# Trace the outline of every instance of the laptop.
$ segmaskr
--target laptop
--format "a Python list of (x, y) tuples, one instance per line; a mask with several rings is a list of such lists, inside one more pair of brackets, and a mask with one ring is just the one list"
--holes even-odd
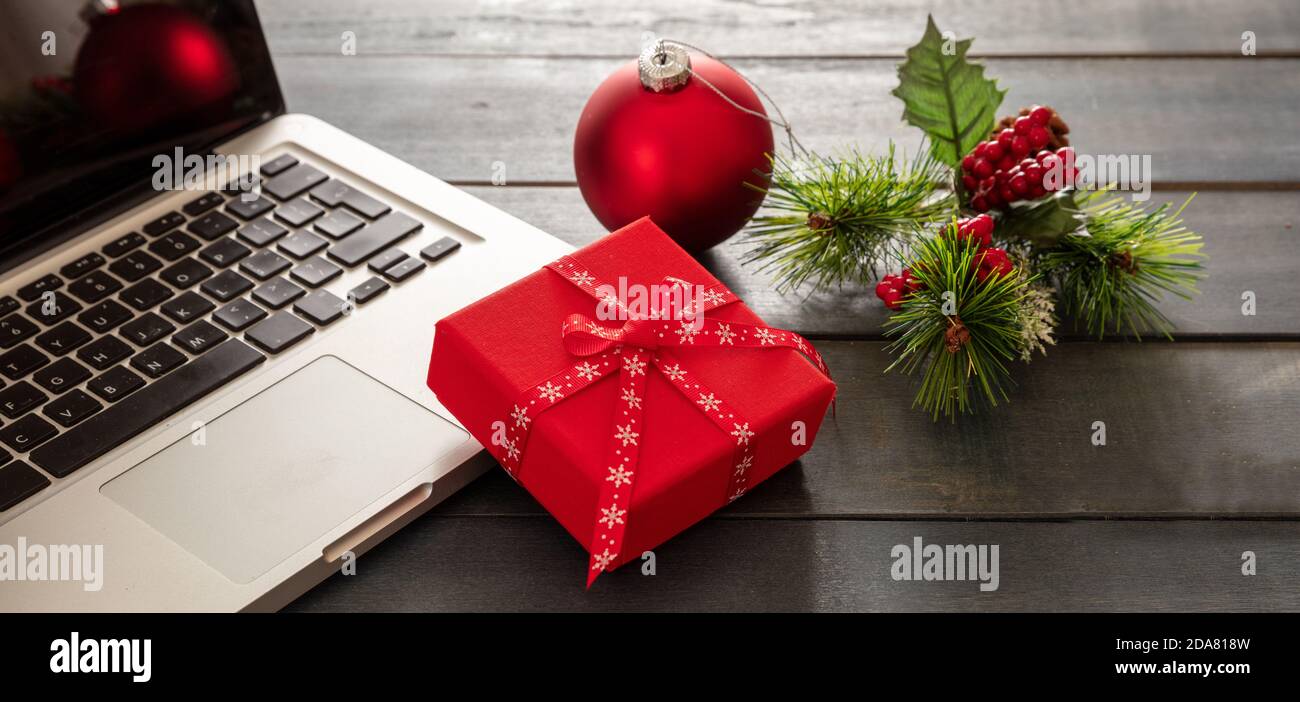
[(334, 573), (365, 569), (357, 557), (493, 465), (424, 384), (436, 321), (572, 249), (561, 241), (314, 117), (287, 113), (252, 1), (96, 2), (50, 0), (0, 5), (0, 415), (0, 607), (11, 611), (276, 610)]

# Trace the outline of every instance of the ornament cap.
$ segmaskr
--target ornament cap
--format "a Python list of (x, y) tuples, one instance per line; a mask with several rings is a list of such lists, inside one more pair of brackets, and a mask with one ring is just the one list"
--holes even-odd
[(640, 81), (644, 87), (656, 93), (673, 91), (682, 87), (689, 81), (691, 73), (691, 64), (688, 51), (681, 45), (663, 40), (658, 40), (648, 46), (641, 54), (638, 60), (638, 66)]

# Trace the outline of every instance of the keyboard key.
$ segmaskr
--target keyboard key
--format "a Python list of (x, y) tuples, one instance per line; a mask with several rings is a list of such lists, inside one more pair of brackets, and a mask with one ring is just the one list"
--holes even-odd
[(204, 320), (199, 320), (176, 333), (171, 339), (174, 344), (193, 354), (201, 354), (228, 338), (226, 332)]
[(223, 268), (238, 261), (251, 253), (251, 249), (230, 237), (224, 237), (209, 245), (199, 252), (198, 257), (208, 263), (219, 268)]
[(176, 327), (170, 322), (154, 313), (150, 312), (143, 315), (133, 321), (123, 325), (119, 331), (120, 335), (137, 345), (143, 347), (151, 344), (174, 331)]
[(109, 271), (128, 282), (134, 282), (161, 268), (163, 264), (152, 256), (144, 252), (133, 252), (110, 264)]
[(249, 301), (241, 299), (230, 303), (217, 310), (212, 316), (215, 320), (232, 331), (240, 331), (267, 316), (266, 311)]
[(117, 366), (86, 383), (89, 390), (104, 400), (111, 403), (116, 402), (145, 384), (144, 379), (124, 366)]
[(348, 293), (350, 299), (358, 305), (366, 303), (378, 296), (389, 289), (390, 285), (379, 277), (371, 277), (370, 279), (355, 287)]
[(461, 243), (450, 237), (443, 237), (420, 251), (420, 256), (425, 259), (431, 262), (435, 262), (455, 251), (460, 248)]
[(242, 197), (233, 199), (226, 207), (226, 211), (233, 213), (241, 219), (248, 221), (266, 213), (274, 208), (274, 203), (270, 200), (259, 195), (255, 200), (249, 201), (244, 201)]
[(364, 225), (364, 221), (346, 210), (339, 209), (332, 212), (315, 222), (314, 226), (315, 230), (334, 239), (342, 238), (355, 231)]
[(335, 207), (341, 204), (371, 219), (375, 219), (389, 212), (390, 208), (385, 204), (365, 194), (338, 180), (331, 180), (314, 188), (311, 192), (311, 197), (331, 207)]
[(272, 309), (278, 309), (306, 294), (304, 289), (282, 277), (277, 276), (257, 287), (252, 294), (254, 300)]
[(123, 284), (111, 275), (104, 271), (93, 271), (87, 275), (69, 284), (67, 291), (88, 304), (98, 302), (122, 288)]
[(160, 272), (158, 277), (164, 281), (179, 289), (185, 289), (211, 276), (214, 271), (193, 258), (187, 258), (179, 261)]
[(144, 311), (172, 297), (175, 293), (168, 287), (153, 279), (145, 279), (125, 289), (118, 297), (137, 310)]
[(11, 379), (15, 380), (48, 363), (50, 359), (29, 344), (22, 344), (0, 355), (0, 372)]
[(56, 290), (63, 286), (63, 280), (56, 275), (52, 274), (48, 274), (30, 283), (19, 288), (17, 292), (18, 297), (27, 302), (31, 302), (41, 297), (44, 292)]
[(26, 463), (21, 461), (17, 461), (0, 468), (0, 512), (6, 511), (50, 485), (50, 480)]
[(175, 231), (151, 243), (148, 248), (150, 252), (168, 261), (174, 261), (200, 248), (201, 244), (198, 240), (180, 231)]
[(373, 273), (382, 273), (388, 268), (408, 258), (408, 254), (394, 247), (376, 255), (367, 262), (367, 266)]
[(60, 270), (60, 275), (68, 279), (75, 279), (105, 264), (106, 260), (103, 256), (97, 253), (90, 253), (63, 266)]
[(9, 348), (34, 335), (39, 331), (39, 327), (35, 324), (20, 314), (14, 313), (0, 320), (0, 348)]
[(298, 163), (297, 159), (286, 153), (261, 165), (261, 173), (268, 177), (275, 176), (290, 168)]
[[(241, 196), (246, 194), (259, 193), (262, 179), (257, 173), (250, 172), (242, 175), (228, 182), (223, 190), (224, 193), (231, 196)], [(242, 196), (236, 199), (242, 200)]]
[(343, 300), (325, 290), (316, 290), (294, 304), (293, 310), (319, 326), (326, 326), (340, 318), (343, 314), (343, 310), (346, 304)]
[(210, 300), (192, 291), (188, 291), (163, 304), (160, 309), (165, 315), (179, 323), (184, 324), (205, 314), (216, 307)]
[(282, 201), (290, 200), (325, 180), (327, 176), (318, 170), (306, 164), (298, 164), (267, 180), (263, 185), (263, 191)]
[(80, 389), (76, 389), (46, 406), (41, 412), (65, 428), (73, 426), (103, 408), (103, 405)]
[(86, 309), (76, 319), (95, 333), (103, 334), (132, 318), (133, 313), (116, 300), (106, 300)]
[(64, 477), (253, 368), (266, 358), (238, 340), (231, 339), (163, 378), (126, 397), (118, 403), (91, 417), (31, 454), (30, 460), (53, 475)]
[(102, 252), (110, 258), (117, 258), (142, 245), (146, 242), (145, 238), (139, 234), (134, 232), (130, 232), (104, 246)]
[(304, 198), (300, 197), (283, 204), (276, 210), (275, 217), (295, 228), (302, 227), (324, 213), (323, 209)]
[(72, 321), (66, 321), (37, 336), (34, 342), (52, 356), (62, 356), (92, 340), (92, 335)]
[(288, 233), (288, 229), (265, 217), (261, 217), (248, 223), (239, 229), (237, 236), (255, 247), (263, 247)]
[(185, 217), (177, 212), (173, 211), (147, 224), (142, 228), (145, 234), (155, 237), (167, 232), (179, 226), (185, 222)]
[(292, 262), (270, 250), (262, 250), (244, 259), (240, 264), (240, 268), (243, 272), (248, 273), (259, 279), (264, 280), (281, 273), (291, 267)]
[(182, 208), (183, 212), (192, 217), (196, 217), (216, 207), (224, 202), (224, 197), (221, 193), (213, 191), (205, 193), (185, 204)]
[(221, 302), (226, 302), (235, 298), (252, 288), (253, 284), (250, 280), (232, 270), (224, 270), (201, 284), (200, 289), (206, 294)]
[(127, 343), (114, 336), (104, 336), (81, 348), (76, 354), (79, 359), (96, 370), (103, 370), (128, 357), (134, 351)]
[(16, 311), (21, 307), (20, 303), (13, 297), (8, 295), (0, 297), (0, 316), (4, 316)]
[(382, 274), (391, 281), (396, 282), (402, 282), (419, 273), (426, 269), (426, 264), (421, 260), (414, 258), (409, 258), (390, 267)]
[(49, 392), (56, 395), (63, 393), (90, 378), (91, 372), (71, 358), (62, 358), (52, 364), (41, 369), (32, 375), (32, 380)]
[(309, 232), (301, 231), (290, 235), (280, 240), (277, 245), (278, 249), (298, 259), (306, 258), (322, 251), (328, 245), (325, 240)]
[(18, 453), (24, 453), (55, 435), (58, 431), (53, 425), (34, 414), (29, 414), (0, 429), (0, 440)]
[(164, 342), (160, 342), (134, 355), (130, 361), (131, 366), (152, 378), (158, 378), (185, 363), (186, 358), (183, 354)]
[(81, 310), (82, 306), (73, 299), (60, 292), (51, 292), (48, 297), (32, 303), (25, 310), (28, 316), (48, 326), (56, 324)]
[(27, 381), (20, 381), (0, 391), (0, 412), (7, 418), (13, 419), (18, 417), (45, 402), (49, 398), (43, 392)]
[(97, 334), (103, 334), (131, 318), (131, 311), (115, 300), (104, 300), (104, 302), (93, 305), (77, 316), (77, 321), (81, 322)]
[(245, 338), (269, 353), (280, 353), (314, 333), (314, 327), (288, 312), (278, 312), (250, 328), (245, 334)]
[(350, 267), (355, 266), (377, 253), (392, 246), (411, 234), (421, 229), (423, 225), (412, 217), (399, 212), (395, 212), (385, 216), (364, 229), (332, 245), (327, 253), (330, 257)]
[(342, 268), (326, 260), (320, 256), (314, 256), (305, 260), (291, 271), (290, 275), (296, 280), (310, 287), (318, 287), (332, 280), (342, 274)]
[(232, 231), (238, 227), (238, 222), (230, 217), (218, 211), (209, 213), (200, 218), (193, 221), (187, 226), (187, 230), (205, 240), (211, 241)]

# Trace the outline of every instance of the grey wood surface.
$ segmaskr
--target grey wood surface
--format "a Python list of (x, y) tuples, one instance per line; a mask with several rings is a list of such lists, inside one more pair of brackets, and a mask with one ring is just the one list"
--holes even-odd
[(923, 27), (926, 13), (932, 12), (943, 29), (978, 38), (974, 51), (988, 55), (1174, 55), (1205, 54), (1240, 56), (1243, 31), (1255, 31), (1259, 54), (1293, 54), (1300, 49), (1300, 7), (1285, 0), (1188, 1), (1116, 0), (1043, 0), (1032, 5), (1011, 6), (997, 0), (790, 0), (775, 2), (737, 2), (730, 0), (666, 0), (637, 4), (624, 0), (579, 0), (564, 2), (513, 0), (491, 2), (395, 0), (281, 0), (258, 3), (276, 54), (334, 53), (342, 31), (355, 31), (365, 52), (388, 54), (503, 55), (628, 55), (637, 52), (643, 32), (688, 41), (727, 56), (898, 56)]
[[(508, 181), (522, 185), (534, 182), (573, 182), (572, 141), (577, 119), (589, 95), (610, 72), (630, 58), (488, 58), (483, 57), (336, 55), (275, 57), (291, 109), (318, 115), (442, 178), (459, 183), (489, 182), (494, 162), (504, 162)], [(1293, 116), (1300, 113), (1300, 59), (988, 59), (988, 72), (1009, 89), (1004, 106), (1046, 103), (1061, 111), (1082, 154), (1150, 154), (1156, 181), (1205, 184), (1229, 181), (1277, 181), (1292, 183), (1300, 180), (1300, 145)], [(878, 151), (891, 139), (910, 150), (919, 144), (919, 131), (901, 122), (901, 104), (888, 93), (897, 83), (894, 59), (761, 59), (736, 60), (735, 66), (771, 94), (808, 148), (831, 153), (852, 146)], [(924, 20), (898, 37), (900, 48), (917, 41)]]
[[(1206, 236), (1210, 270), (1198, 299), (1161, 304), (1178, 326), (1178, 342), (1094, 342), (1069, 333), (1049, 355), (1017, 370), (1011, 404), (953, 424), (935, 423), (909, 407), (914, 386), (907, 377), (883, 374), (882, 311), (869, 290), (780, 296), (767, 276), (739, 264), (743, 245), (726, 243), (701, 259), (771, 324), (801, 331), (817, 340), (840, 384), (838, 412), (807, 455), (739, 501), (656, 549), (657, 574), (650, 578), (629, 567), (583, 590), (584, 551), (523, 491), (495, 469), (359, 560), (357, 576), (336, 576), (288, 607), (295, 611), (806, 610), (1298, 610), (1300, 441), (1294, 429), (1300, 392), (1300, 303), (1295, 232), (1300, 206), (1300, 4), (1285, 2), (1041, 2), (1030, 12), (1008, 12), (998, 1), (804, 0), (764, 3), (670, 0), (643, 7), (615, 1), (573, 3), (388, 0), (262, 0), (259, 5), (291, 109), (323, 118), (578, 246), (603, 234), (574, 185), (570, 146), (577, 116), (591, 90), (616, 66), (635, 55), (645, 31), (690, 41), (731, 59), (781, 104), (804, 142), (817, 150), (918, 143), (891, 96), (896, 58), (919, 34), (930, 10), (944, 29), (978, 37), (975, 50), (1010, 90), (1006, 106), (1039, 101), (1061, 109), (1082, 152), (1152, 154), (1158, 202), (1200, 191), (1187, 214), (1188, 224)], [(938, 544), (999, 544), (1002, 585), (990, 594), (970, 582), (896, 582), (890, 578), (891, 548), (918, 536)], [(339, 55), (339, 34), (356, 32), (359, 56)], [(1241, 575), (1241, 553), (1250, 549), (1259, 559), (1258, 576)], [(1241, 315), (1241, 294), (1249, 289), (1259, 298), (1256, 316)], [(1108, 446), (1091, 446), (1092, 421), (1107, 423)], [(1242, 32), (1255, 32), (1259, 57), (1241, 56)], [(506, 166), (507, 185), (487, 186), (495, 161)]]

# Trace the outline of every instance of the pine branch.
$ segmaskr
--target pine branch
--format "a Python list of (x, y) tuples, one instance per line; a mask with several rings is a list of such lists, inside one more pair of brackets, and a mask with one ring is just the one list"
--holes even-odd
[(921, 288), (904, 299), (902, 311), (891, 316), (886, 324), (886, 335), (897, 338), (887, 349), (899, 356), (886, 370), (899, 369), (908, 375), (922, 369), (921, 384), (913, 404), (922, 408), (936, 420), (942, 415), (953, 420), (958, 413), (972, 412), (980, 402), (992, 405), (1006, 398), (1005, 385), (1010, 381), (1006, 364), (1020, 356), (1023, 347), (1021, 309), (1030, 279), (1016, 271), (1006, 275), (992, 275), (981, 282), (975, 272), (978, 249), (970, 239), (958, 239), (954, 223), (944, 236), (923, 239), (913, 248), (910, 268)]
[(1180, 216), (1191, 196), (1174, 212), (1167, 203), (1151, 211), (1118, 197), (1109, 197), (1104, 193), (1089, 194), (1084, 210), (1087, 218), (1086, 231), (1063, 236), (1059, 247), (1042, 256), (1042, 270), (1056, 276), (1063, 304), (1077, 322), (1082, 321), (1090, 334), (1102, 339), (1107, 331), (1122, 333), (1126, 329), (1139, 339), (1143, 331), (1155, 331), (1170, 339), (1173, 325), (1155, 306), (1166, 292), (1189, 300), (1196, 292), (1196, 283), (1203, 273), (1202, 237), (1182, 226)]
[(778, 280), (777, 289), (784, 292), (811, 283), (817, 289), (872, 280), (877, 264), (897, 256), (899, 249), (927, 226), (950, 215), (956, 203), (946, 186), (947, 169), (928, 154), (908, 163), (896, 156), (892, 143), (886, 155), (868, 158), (853, 150), (838, 160), (812, 154), (801, 160), (773, 157), (771, 183), (766, 192), (765, 210), (747, 226), (745, 242), (754, 245), (743, 257), (744, 264), (757, 263), (760, 271), (772, 271)]

